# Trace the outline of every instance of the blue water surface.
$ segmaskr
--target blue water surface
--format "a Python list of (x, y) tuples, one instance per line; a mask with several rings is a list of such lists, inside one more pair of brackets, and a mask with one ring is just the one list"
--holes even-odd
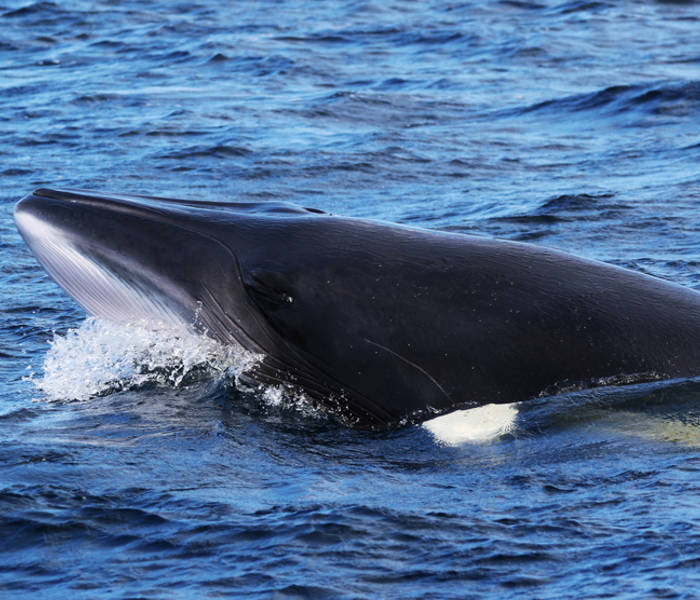
[[(136, 364), (141, 356), (110, 347), (111, 336), (88, 328), (52, 362), (49, 342), (80, 326), (86, 316), (42, 271), (14, 229), (12, 207), (21, 196), (40, 186), (72, 187), (211, 200), (286, 200), (340, 214), (540, 243), (649, 273), (700, 290), (700, 5), (691, 1), (650, 1), (338, 2), (167, 2), (163, 0), (42, 2), (0, 0), (0, 279), (4, 300), (0, 306), (0, 589), (1, 598), (691, 598), (700, 597), (700, 383), (693, 380), (571, 394), (521, 405), (515, 430), (486, 442), (446, 445), (418, 426), (380, 434), (348, 430), (321, 415), (239, 388), (232, 379), (195, 370), (184, 378), (117, 379), (98, 389), (86, 388), (104, 355), (124, 352)], [(74, 390), (57, 399), (46, 390)]]

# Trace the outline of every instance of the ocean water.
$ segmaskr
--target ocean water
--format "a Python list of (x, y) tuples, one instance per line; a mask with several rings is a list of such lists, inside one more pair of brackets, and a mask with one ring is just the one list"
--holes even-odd
[(73, 187), (210, 200), (285, 200), (341, 214), (538, 243), (643, 271), (700, 290), (700, 5), (691, 1), (298, 2), (31, 1), (0, 0), (0, 286), (0, 598), (700, 598), (700, 380), (670, 381), (576, 392), (490, 411), (455, 415), (451, 423), (373, 433), (349, 430), (275, 389), (256, 393), (237, 378), (252, 358), (185, 332), (154, 331), (143, 325), (117, 327), (87, 317), (46, 275), (21, 241), (12, 221), (13, 203), (37, 186)]

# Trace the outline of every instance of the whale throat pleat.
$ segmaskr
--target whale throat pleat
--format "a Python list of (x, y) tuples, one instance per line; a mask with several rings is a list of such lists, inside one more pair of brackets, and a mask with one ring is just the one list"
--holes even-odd
[(57, 228), (30, 214), (23, 213), (16, 216), (23, 236), (47, 271), (75, 301), (79, 303), (88, 313), (116, 322), (133, 322), (141, 320), (159, 321), (165, 324), (182, 325), (183, 319), (176, 308), (156, 289), (123, 270), (118, 269), (77, 246)]

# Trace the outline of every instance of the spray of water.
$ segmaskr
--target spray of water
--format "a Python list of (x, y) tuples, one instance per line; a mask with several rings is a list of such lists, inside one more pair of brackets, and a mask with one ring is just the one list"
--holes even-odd
[(55, 335), (44, 360), (43, 374), (32, 380), (47, 400), (83, 400), (150, 383), (175, 386), (197, 379), (219, 377), (234, 379), (254, 366), (263, 357), (251, 353), (236, 345), (223, 345), (205, 336), (193, 334), (184, 328), (157, 326), (149, 323), (117, 324), (90, 317), (77, 328), (60, 335)]

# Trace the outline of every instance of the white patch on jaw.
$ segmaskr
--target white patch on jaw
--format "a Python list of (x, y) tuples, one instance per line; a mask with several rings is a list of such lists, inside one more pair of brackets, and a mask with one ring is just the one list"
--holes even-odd
[(51, 277), (56, 280), (63, 289), (90, 313), (115, 322), (134, 322), (143, 320), (171, 325), (183, 325), (183, 319), (169, 306), (164, 296), (145, 282), (142, 287), (126, 281), (91, 257), (78, 250), (62, 230), (28, 213), (21, 211), (15, 214), (15, 220), (26, 241)]
[(437, 442), (445, 445), (454, 446), (466, 443), (475, 443), (486, 442), (513, 430), (518, 412), (517, 404), (490, 404), (471, 409), (454, 411), (425, 422), (421, 425), (432, 434)]

